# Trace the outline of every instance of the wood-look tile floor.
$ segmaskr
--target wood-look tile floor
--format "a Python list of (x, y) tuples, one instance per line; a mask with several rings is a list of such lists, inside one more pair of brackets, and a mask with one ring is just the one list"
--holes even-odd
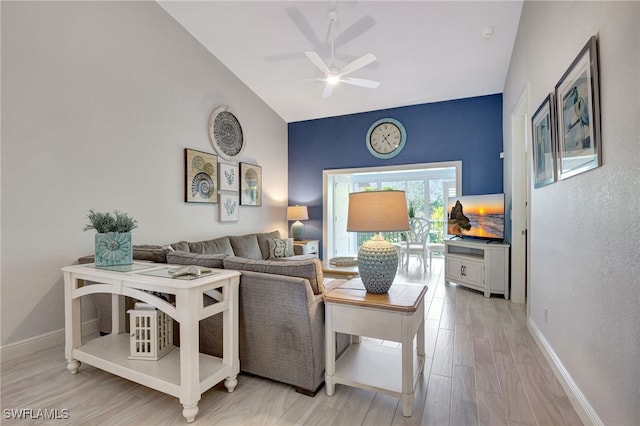
[[(293, 387), (241, 373), (236, 391), (228, 394), (221, 384), (206, 392), (199, 403), (199, 412), (193, 425), (422, 425), (581, 425), (581, 421), (545, 359), (527, 330), (525, 307), (497, 297), (486, 298), (480, 293), (457, 286), (444, 284), (443, 259), (435, 259), (430, 269), (424, 274), (417, 261), (412, 260), (410, 271), (399, 273), (398, 280), (427, 282), (425, 335), (427, 359), (423, 376), (417, 386), (413, 417), (403, 418), (398, 400), (385, 395), (337, 384), (334, 396), (328, 398), (323, 387), (314, 398), (295, 393)], [(84, 364), (74, 377), (67, 371), (63, 345), (22, 358), (1, 363), (1, 394), (2, 424), (127, 425), (180, 425), (186, 423), (181, 413), (182, 408), (177, 399)], [(50, 421), (6, 419), (6, 409), (47, 409), (68, 410), (68, 418)], [(378, 341), (386, 346), (398, 343)]]

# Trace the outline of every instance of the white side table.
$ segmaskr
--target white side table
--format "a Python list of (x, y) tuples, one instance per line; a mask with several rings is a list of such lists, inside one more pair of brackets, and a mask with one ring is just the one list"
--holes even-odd
[(300, 255), (313, 254), (318, 257), (319, 244), (319, 240), (294, 240), (293, 244), (294, 250), (295, 255)]
[[(425, 355), (424, 328), (424, 296), (428, 287), (420, 284), (399, 283), (393, 284), (387, 294), (372, 294), (366, 292), (360, 279), (352, 279), (323, 296), (325, 304), (325, 329), (326, 339), (325, 378), (327, 395), (332, 396), (335, 389), (335, 384), (344, 384), (390, 395), (401, 400), (403, 415), (410, 418), (413, 410), (415, 386), (424, 369)], [(351, 345), (339, 359), (335, 360), (335, 332), (401, 342), (401, 348), (393, 348), (355, 339), (355, 343)], [(414, 337), (418, 341), (414, 350)]]
[[(125, 272), (95, 268), (94, 264), (76, 265), (63, 268), (65, 291), (65, 354), (69, 371), (73, 374), (77, 373), (81, 361), (122, 377), (179, 398), (187, 422), (193, 422), (198, 412), (198, 404), (201, 394), (223, 380), (228, 391), (232, 392), (235, 388), (239, 371), (238, 332), (238, 300), (239, 272), (213, 269), (213, 273), (193, 280), (173, 279), (167, 274), (168, 268), (181, 265), (161, 265), (146, 263), (133, 263), (130, 267), (118, 268)], [(176, 348), (157, 361), (127, 359), (130, 353), (129, 334), (120, 333), (120, 295), (128, 296), (145, 302), (166, 313), (180, 324), (180, 348)], [(81, 297), (95, 293), (112, 293), (112, 334), (82, 343), (81, 322)], [(199, 321), (219, 313), (223, 313), (223, 358), (219, 358), (199, 353)], [(147, 291), (175, 295), (175, 306)], [(202, 305), (205, 292), (219, 302), (208, 306)], [(83, 285), (86, 280), (96, 284)]]

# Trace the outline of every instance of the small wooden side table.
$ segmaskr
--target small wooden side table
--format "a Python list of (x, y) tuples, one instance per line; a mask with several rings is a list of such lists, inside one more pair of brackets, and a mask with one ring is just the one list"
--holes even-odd
[[(401, 400), (403, 415), (410, 418), (413, 411), (415, 385), (424, 369), (425, 357), (424, 324), (424, 296), (428, 287), (422, 284), (394, 283), (387, 294), (372, 294), (366, 292), (359, 278), (350, 280), (323, 296), (325, 304), (325, 331), (326, 341), (325, 378), (327, 395), (332, 396), (337, 383), (349, 385), (390, 395)], [(335, 357), (335, 332), (401, 342), (401, 348), (390, 347), (354, 339), (354, 342), (336, 362)], [(417, 341), (415, 349), (413, 343), (415, 337)]]

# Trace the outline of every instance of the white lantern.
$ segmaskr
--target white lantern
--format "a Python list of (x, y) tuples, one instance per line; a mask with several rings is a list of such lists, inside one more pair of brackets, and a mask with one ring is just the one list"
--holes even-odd
[(173, 349), (173, 321), (171, 317), (165, 313), (148, 304), (140, 302), (136, 302), (133, 309), (128, 311), (130, 318), (130, 354), (129, 359), (140, 360), (157, 360), (161, 358)]

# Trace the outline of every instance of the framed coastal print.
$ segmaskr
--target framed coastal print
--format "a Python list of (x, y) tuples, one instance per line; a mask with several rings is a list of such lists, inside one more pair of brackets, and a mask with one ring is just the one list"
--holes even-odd
[(219, 222), (231, 222), (239, 220), (239, 202), (237, 194), (220, 194), (219, 213)]
[(599, 78), (597, 42), (597, 37), (593, 36), (584, 47), (555, 87), (558, 135), (557, 162), (558, 179), (564, 179), (598, 167), (602, 164), (601, 151)]
[(540, 106), (532, 117), (533, 159), (534, 181), (534, 187), (538, 188), (555, 182), (555, 169), (556, 165), (555, 148), (555, 127), (554, 104), (554, 96), (551, 92)]
[(240, 163), (240, 204), (244, 206), (261, 206), (262, 202), (262, 171), (260, 166), (244, 163)]
[(219, 163), (219, 189), (222, 191), (229, 191), (238, 192), (239, 183), (238, 182), (238, 178), (239, 174), (237, 165), (227, 164), (223, 163)]
[(218, 159), (216, 155), (193, 150), (188, 148), (184, 150), (185, 164), (185, 202), (196, 203), (217, 203), (217, 191), (218, 187), (217, 178), (217, 171)]

